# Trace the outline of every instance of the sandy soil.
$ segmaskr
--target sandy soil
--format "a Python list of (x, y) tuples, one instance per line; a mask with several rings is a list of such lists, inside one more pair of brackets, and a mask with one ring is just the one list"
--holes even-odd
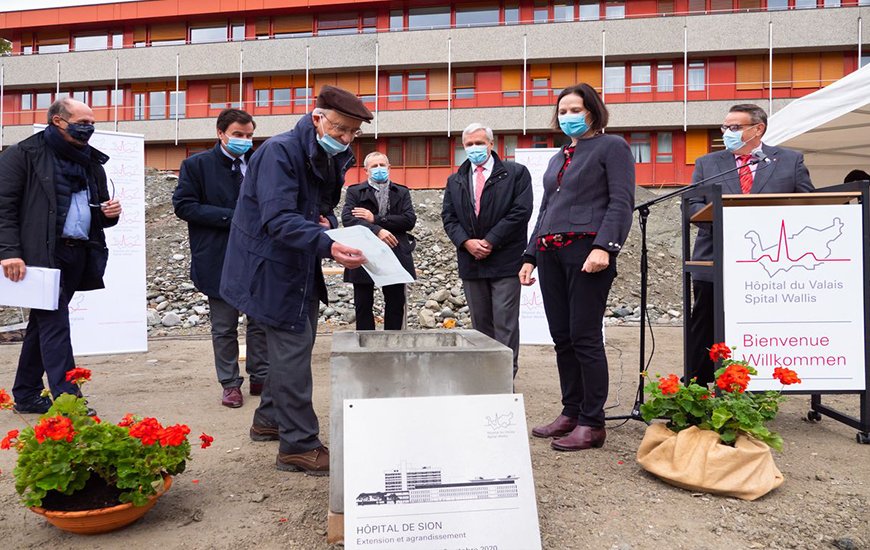
[[(645, 427), (641, 422), (612, 423), (604, 449), (562, 455), (549, 449), (548, 442), (532, 438), (531, 445), (543, 545), (547, 549), (619, 549), (671, 548), (712, 549), (771, 548), (869, 548), (870, 539), (870, 447), (856, 444), (854, 430), (828, 419), (812, 425), (803, 419), (808, 408), (808, 396), (793, 396), (773, 426), (786, 439), (785, 451), (774, 456), (787, 481), (781, 488), (753, 503), (689, 492), (667, 486), (639, 469), (634, 457)], [(148, 354), (83, 358), (80, 364), (94, 370), (94, 381), (86, 387), (91, 402), (103, 419), (117, 421), (126, 411), (154, 415), (166, 423), (187, 422), (197, 436), (203, 430), (217, 438), (211, 450), (194, 449), (187, 472), (177, 477), (172, 489), (144, 519), (123, 531), (94, 538), (64, 534), (45, 523), (43, 519), (18, 505), (11, 474), (15, 453), (0, 452), (0, 538), (3, 548), (171, 548), (222, 549), (254, 548), (311, 549), (326, 548), (327, 479), (275, 471), (276, 443), (252, 443), (246, 434), (258, 398), (249, 398), (242, 409), (232, 410), (220, 406), (207, 337), (152, 339)], [(525, 394), (528, 425), (549, 421), (559, 411), (558, 384), (551, 349), (530, 346), (522, 351), (517, 390)], [(633, 401), (637, 367), (637, 328), (617, 327), (608, 329), (612, 414), (628, 412)], [(321, 334), (315, 350), (315, 403), (323, 434), (328, 434), (330, 335)], [(670, 373), (680, 353), (680, 328), (656, 328), (657, 349), (651, 372)], [(0, 387), (10, 388), (20, 345), (0, 345)], [(855, 396), (824, 397), (826, 401), (854, 414), (859, 401)], [(7, 413), (0, 415), (0, 432), (18, 427), (18, 419)]]

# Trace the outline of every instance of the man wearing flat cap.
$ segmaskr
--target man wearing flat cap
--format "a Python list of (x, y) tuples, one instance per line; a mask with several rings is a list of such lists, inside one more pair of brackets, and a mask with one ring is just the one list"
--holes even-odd
[(329, 452), (318, 438), (319, 426), (312, 404), (311, 356), (316, 332), (319, 301), (327, 302), (327, 293), (320, 263), (322, 258), (332, 258), (346, 268), (357, 268), (366, 261), (360, 251), (332, 241), (324, 232), (334, 224), (330, 222), (347, 170), (356, 162), (348, 145), (361, 134), (360, 126), (374, 117), (355, 95), (336, 87), (324, 86), (320, 91), (313, 112), (302, 117), (293, 129), (269, 139), (251, 156), (233, 217), (219, 291), (224, 300), (256, 321), (265, 330), (270, 368), (265, 380), (260, 404), (254, 415), (250, 436), (255, 441), (279, 440), (276, 468), (285, 471), (301, 471), (311, 475), (327, 475), (329, 471)]

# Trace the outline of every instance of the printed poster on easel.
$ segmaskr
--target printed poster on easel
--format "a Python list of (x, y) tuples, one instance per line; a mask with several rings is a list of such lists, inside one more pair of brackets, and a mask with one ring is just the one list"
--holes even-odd
[(864, 204), (830, 206), (818, 205), (723, 207), (723, 268), (726, 344), (736, 347), (736, 356), (746, 360), (759, 371), (748, 387), (752, 391), (781, 389), (781, 384), (771, 376), (776, 367), (795, 369), (803, 383), (786, 387), (785, 391), (838, 391), (865, 390), (864, 328), (864, 284), (862, 212)]
[(541, 542), (522, 394), (344, 400), (344, 443), (345, 547), (349, 549), (394, 550), (535, 550), (541, 548)]

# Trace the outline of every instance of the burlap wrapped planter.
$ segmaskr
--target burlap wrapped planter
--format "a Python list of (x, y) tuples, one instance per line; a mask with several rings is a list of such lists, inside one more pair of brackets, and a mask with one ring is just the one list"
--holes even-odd
[(739, 498), (745, 500), (755, 500), (781, 485), (785, 479), (775, 464), (769, 447), (765, 443), (739, 434), (733, 447), (720, 443), (719, 434), (710, 430), (701, 430), (694, 426), (677, 433), (670, 430), (662, 423), (654, 423), (648, 427), (637, 453), (637, 461), (647, 471), (672, 485), (689, 490)]

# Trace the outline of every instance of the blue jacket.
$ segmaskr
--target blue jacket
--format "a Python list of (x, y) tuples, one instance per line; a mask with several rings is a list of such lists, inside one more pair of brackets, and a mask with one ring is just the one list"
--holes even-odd
[[(172, 198), (175, 213), (179, 218), (188, 222), (189, 238), (192, 255), (190, 273), (191, 279), (198, 289), (209, 297), (220, 298), (220, 280), (231, 223), (240, 188), (232, 171), (232, 160), (222, 152), (220, 142), (210, 150), (196, 154), (182, 162), (177, 186)], [(248, 152), (246, 162), (251, 158)]]
[(251, 157), (233, 217), (221, 279), (220, 293), (224, 300), (257, 321), (278, 328), (295, 332), (304, 332), (311, 301), (320, 298), (325, 301), (325, 286), (320, 268), (320, 258), (330, 258), (332, 241), (317, 222), (324, 211), (333, 209), (343, 183), (345, 172), (356, 162), (350, 149), (330, 159), (316, 142), (316, 132), (310, 115), (305, 115), (293, 130), (269, 138)]

